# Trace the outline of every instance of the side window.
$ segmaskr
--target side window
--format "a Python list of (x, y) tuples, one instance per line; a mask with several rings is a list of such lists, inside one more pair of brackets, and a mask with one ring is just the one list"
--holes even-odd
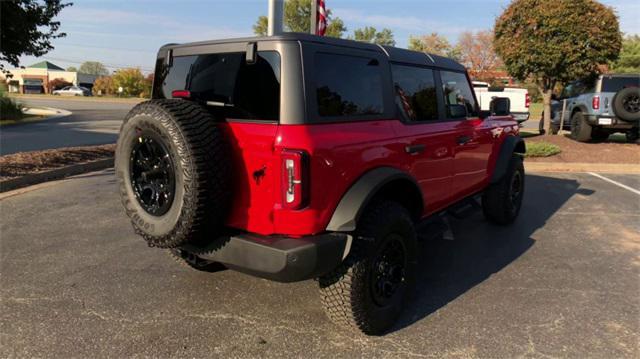
[(317, 96), (318, 114), (323, 117), (339, 117), (375, 115), (383, 113), (383, 82), (379, 61), (372, 58), (322, 53), (316, 53), (315, 58), (315, 77)]
[(561, 97), (562, 98), (567, 98), (572, 97), (575, 91), (575, 83), (570, 83), (566, 85), (562, 92)]
[(392, 75), (394, 84), (395, 100), (396, 105), (403, 118), (408, 121), (429, 121), (438, 119), (438, 109), (435, 80), (433, 70), (419, 67), (400, 65), (392, 65)]
[(462, 73), (446, 71), (441, 71), (441, 75), (445, 106), (448, 118), (460, 118), (478, 115), (476, 103), (466, 75)]

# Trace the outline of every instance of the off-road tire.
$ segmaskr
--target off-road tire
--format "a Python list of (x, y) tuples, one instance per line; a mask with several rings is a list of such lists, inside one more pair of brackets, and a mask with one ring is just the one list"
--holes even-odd
[(592, 130), (592, 126), (584, 119), (584, 115), (579, 110), (572, 115), (571, 120), (571, 138), (577, 141), (582, 142), (588, 142), (591, 138)]
[(632, 143), (636, 143), (639, 141), (640, 137), (640, 129), (638, 128), (631, 128), (633, 129), (627, 131), (625, 134), (625, 135), (627, 142)]
[[(499, 181), (490, 185), (484, 192), (482, 196), (482, 206), (484, 215), (487, 220), (493, 223), (501, 225), (506, 225), (512, 223), (517, 217), (521, 207), (525, 184), (525, 175), (522, 157), (514, 153), (511, 158), (506, 172)], [(514, 198), (514, 187), (515, 176), (519, 176), (520, 183), (518, 195)]]
[(592, 141), (597, 142), (602, 142), (608, 139), (611, 133), (608, 131), (604, 129), (596, 127), (594, 127), (593, 129), (592, 127), (591, 137)]
[(630, 88), (625, 88), (616, 93), (612, 101), (612, 107), (614, 114), (623, 120), (633, 122), (640, 121), (640, 88), (636, 87), (628, 87)]
[[(151, 247), (172, 248), (188, 243), (201, 244), (214, 239), (222, 224), (230, 198), (228, 150), (221, 131), (217, 128), (211, 115), (199, 105), (184, 100), (150, 100), (137, 105), (127, 115), (121, 128), (116, 150), (115, 167), (122, 203), (136, 233), (143, 237)], [(131, 167), (130, 160), (136, 140), (141, 140), (145, 134), (156, 137), (166, 148), (174, 169), (175, 189), (172, 202), (166, 213), (157, 216), (150, 213), (142, 207), (131, 185)]]
[[(417, 242), (413, 221), (408, 211), (398, 203), (390, 201), (376, 201), (368, 206), (359, 221), (350, 253), (340, 266), (330, 273), (319, 278), (320, 294), (325, 312), (330, 319), (339, 326), (371, 335), (378, 335), (383, 333), (395, 323), (413, 292), (417, 268)], [(371, 281), (375, 272), (374, 268), (381, 250), (389, 245), (390, 241), (401, 242), (405, 255), (404, 279), (392, 296), (389, 303), (381, 305), (376, 301)]]
[(167, 254), (178, 264), (183, 267), (205, 272), (210, 272), (210, 273), (224, 270), (228, 269), (220, 263), (216, 262), (212, 262), (204, 260), (192, 254), (182, 250), (173, 248), (166, 250)]

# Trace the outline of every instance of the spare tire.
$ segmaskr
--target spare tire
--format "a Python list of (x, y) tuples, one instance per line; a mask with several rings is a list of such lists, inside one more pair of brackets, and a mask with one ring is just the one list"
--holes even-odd
[(183, 100), (151, 100), (135, 106), (126, 117), (121, 128), (116, 150), (115, 167), (122, 202), (136, 233), (143, 237), (151, 247), (174, 248), (188, 243), (197, 244), (216, 238), (215, 234), (220, 230), (229, 204), (230, 180), (227, 147), (221, 131), (216, 125), (213, 117), (202, 106)]
[(625, 88), (619, 91), (614, 97), (612, 103), (612, 107), (615, 114), (620, 118), (626, 121), (640, 121), (640, 88), (636, 87), (632, 87), (628, 88)]

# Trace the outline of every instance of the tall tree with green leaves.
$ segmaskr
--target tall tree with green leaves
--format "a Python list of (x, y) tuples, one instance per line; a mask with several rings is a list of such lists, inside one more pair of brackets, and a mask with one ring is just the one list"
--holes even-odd
[(393, 33), (390, 29), (386, 28), (382, 29), (379, 33), (375, 27), (366, 26), (366, 27), (354, 30), (354, 36), (349, 38), (358, 41), (377, 44), (382, 45), (395, 46), (396, 42)]
[(72, 72), (76, 72), (78, 71), (76, 67), (74, 66), (71, 66), (67, 67), (66, 71)]
[[(64, 3), (60, 0), (1, 0), (0, 5), (0, 61), (5, 61), (15, 67), (20, 66), (19, 58), (24, 55), (37, 56), (42, 56), (53, 49), (52, 40), (66, 36), (64, 32), (59, 32), (60, 22), (53, 20), (63, 8), (73, 5), (70, 3)], [(0, 63), (0, 69), (5, 73), (4, 65)]]
[(412, 50), (458, 59), (459, 54), (456, 48), (451, 45), (447, 38), (435, 32), (431, 33), (432, 34), (417, 36), (410, 36), (408, 48)]
[(496, 20), (494, 41), (495, 49), (511, 76), (523, 81), (528, 78), (533, 78), (543, 95), (544, 109), (544, 129), (549, 133), (551, 111), (550, 107), (552, 91), (557, 83), (562, 83), (596, 74), (599, 70), (599, 66), (616, 60), (619, 54), (622, 40), (617, 17), (612, 9), (594, 0), (514, 0)]
[(100, 76), (105, 76), (109, 74), (109, 72), (105, 66), (100, 62), (96, 61), (84, 61), (86, 62), (82, 63), (78, 71), (78, 72), (88, 74)]
[(640, 73), (640, 36), (636, 35), (630, 35), (625, 37), (622, 43), (622, 48), (618, 60), (611, 65), (611, 71), (619, 73)]
[[(310, 21), (312, 0), (286, 0), (284, 7), (284, 23), (285, 31), (290, 32), (297, 32), (308, 33), (310, 30), (311, 19)], [(325, 36), (341, 38), (347, 30), (343, 21), (339, 18), (332, 18), (330, 9), (326, 9), (327, 13), (328, 23)], [(259, 36), (266, 36), (268, 28), (268, 18), (261, 15), (253, 26), (254, 33)]]

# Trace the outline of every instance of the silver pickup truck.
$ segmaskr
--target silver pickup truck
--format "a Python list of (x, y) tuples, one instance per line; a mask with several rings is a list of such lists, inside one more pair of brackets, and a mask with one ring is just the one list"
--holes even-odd
[[(563, 129), (571, 131), (572, 138), (581, 142), (606, 140), (613, 132), (625, 132), (628, 142), (638, 141), (640, 124), (640, 74), (605, 74), (590, 80), (579, 80), (567, 84), (559, 97), (555, 97), (552, 101), (552, 108), (551, 131), (556, 134), (561, 127), (563, 103), (566, 101), (563, 124)], [(540, 129), (543, 130), (543, 119), (540, 119)]]

